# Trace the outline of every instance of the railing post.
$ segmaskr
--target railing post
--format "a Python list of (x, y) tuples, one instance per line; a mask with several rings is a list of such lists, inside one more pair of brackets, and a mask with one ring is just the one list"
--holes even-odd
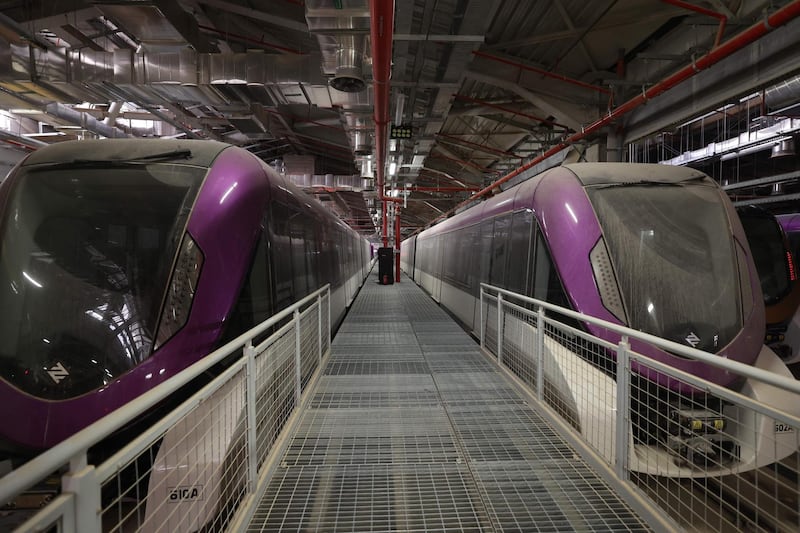
[(294, 322), (296, 346), (295, 355), (295, 377), (296, 385), (295, 392), (296, 406), (299, 406), (302, 391), (301, 388), (302, 383), (301, 378), (301, 346), (300, 323), (300, 314), (299, 309), (295, 309), (294, 314)]
[(245, 358), (246, 384), (247, 447), (248, 471), (248, 492), (252, 494), (256, 489), (258, 476), (257, 469), (256, 398), (257, 398), (256, 383), (255, 351), (251, 338), (243, 348), (243, 354)]
[(479, 324), (480, 330), (480, 346), (482, 350), (485, 349), (485, 335), (484, 312), (484, 287), (480, 285), (480, 320)]
[(95, 467), (88, 464), (87, 456), (85, 452), (70, 461), (70, 471), (62, 477), (62, 493), (73, 493), (75, 527), (74, 531), (90, 533), (100, 533), (102, 529), (101, 508), (102, 510), (100, 485), (95, 475)]
[(545, 320), (545, 309), (540, 305), (538, 309), (537, 318), (537, 365), (536, 388), (537, 396), (539, 400), (544, 400), (544, 342)]
[(502, 354), (502, 344), (503, 320), (502, 303), (503, 299), (501, 293), (498, 293), (497, 300), (497, 356), (498, 364), (503, 365)]
[(322, 309), (323, 293), (320, 293), (317, 300), (318, 310), (318, 364), (320, 367), (322, 363), (323, 345), (322, 322)]
[(327, 326), (327, 346), (330, 350), (331, 342), (331, 332), (332, 328), (331, 319), (331, 290), (330, 285), (328, 285), (327, 294), (327, 313), (328, 317)]
[(628, 450), (628, 427), (630, 404), (630, 358), (629, 354), (630, 346), (627, 336), (623, 336), (618, 344), (617, 357), (617, 385), (616, 408), (615, 436), (616, 446), (614, 455), (615, 471), (619, 479), (627, 479), (626, 470)]

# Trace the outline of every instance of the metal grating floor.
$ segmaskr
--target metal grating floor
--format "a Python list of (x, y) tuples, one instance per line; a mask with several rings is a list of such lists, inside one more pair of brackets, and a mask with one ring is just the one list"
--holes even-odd
[(477, 344), (407, 277), (399, 284), (380, 286), (374, 273), (366, 282), (332, 344), (331, 356), (276, 472), (270, 482), (247, 531), (384, 532), (407, 531), (650, 531), (647, 525), (597, 476), (481, 353)]

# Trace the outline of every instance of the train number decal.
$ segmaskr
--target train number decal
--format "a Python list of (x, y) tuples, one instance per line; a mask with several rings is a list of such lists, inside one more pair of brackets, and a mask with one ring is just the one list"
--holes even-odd
[(169, 503), (177, 503), (187, 501), (202, 501), (203, 499), (202, 485), (196, 485), (192, 486), (185, 486), (168, 488), (169, 498)]
[(775, 425), (775, 432), (778, 433), (783, 433), (795, 431), (793, 427), (787, 424), (776, 422)]

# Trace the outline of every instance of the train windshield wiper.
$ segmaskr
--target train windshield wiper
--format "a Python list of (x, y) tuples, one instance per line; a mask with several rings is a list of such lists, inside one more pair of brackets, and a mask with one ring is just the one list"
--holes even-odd
[(192, 154), (190, 150), (186, 149), (181, 149), (139, 156), (130, 158), (118, 159), (75, 159), (67, 161), (43, 165), (50, 168), (109, 166), (115, 166), (151, 162), (170, 161), (182, 159), (189, 159)]

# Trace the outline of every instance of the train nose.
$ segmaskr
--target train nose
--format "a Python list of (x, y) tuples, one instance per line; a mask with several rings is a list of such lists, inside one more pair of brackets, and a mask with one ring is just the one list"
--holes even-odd
[(718, 330), (714, 325), (705, 323), (682, 323), (675, 326), (666, 332), (665, 337), (670, 340), (704, 351), (714, 353), (718, 351), (720, 344), (720, 335)]
[[(65, 400), (92, 391), (105, 385), (114, 377), (128, 369), (127, 365), (119, 364), (120, 358), (106, 352), (99, 346), (87, 341), (66, 335), (43, 342), (28, 343), (19, 350), (22, 355), (5, 366), (3, 373), (9, 383), (28, 394), (44, 400)], [(107, 347), (110, 352), (114, 351), (112, 347)]]

